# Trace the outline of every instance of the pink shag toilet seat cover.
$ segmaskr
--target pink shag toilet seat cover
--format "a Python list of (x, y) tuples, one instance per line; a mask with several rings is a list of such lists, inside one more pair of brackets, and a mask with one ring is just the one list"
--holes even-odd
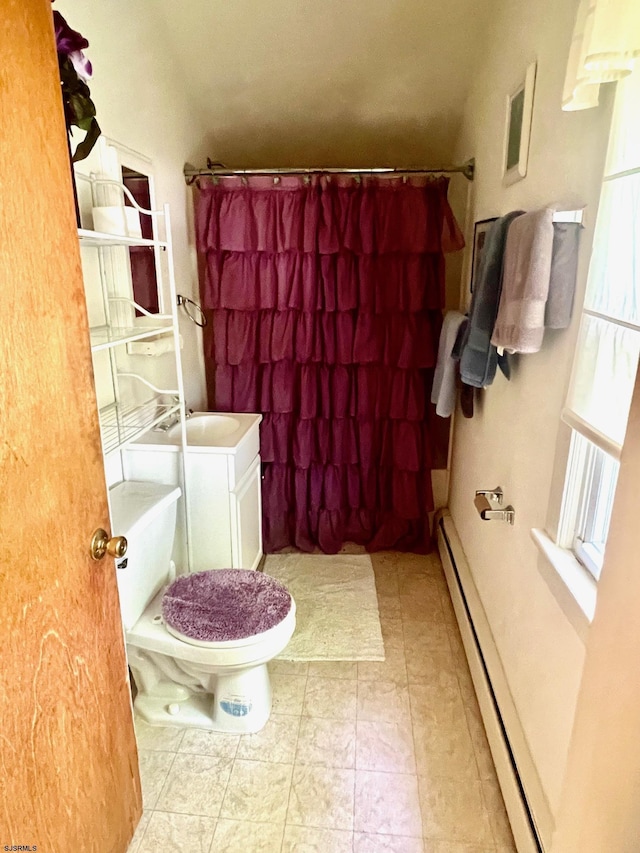
[(291, 597), (285, 587), (273, 578), (255, 570), (230, 569), (204, 571), (179, 577), (166, 590), (162, 600), (162, 612), (165, 622), (177, 631), (189, 638), (204, 642), (219, 642), (243, 639), (265, 632), (280, 623), (291, 610)]

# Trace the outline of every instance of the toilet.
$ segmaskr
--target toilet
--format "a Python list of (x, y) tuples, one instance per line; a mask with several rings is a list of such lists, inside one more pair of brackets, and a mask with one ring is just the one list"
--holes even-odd
[(272, 696), (267, 663), (284, 649), (295, 630), (295, 602), (285, 588), (273, 578), (253, 570), (237, 569), (210, 570), (176, 577), (171, 557), (175, 532), (177, 501), (182, 491), (178, 487), (131, 481), (118, 484), (109, 491), (112, 528), (129, 541), (126, 556), (116, 561), (118, 587), (129, 664), (138, 690), (134, 703), (137, 714), (150, 724), (187, 726), (223, 732), (248, 733), (260, 731), (270, 716)]

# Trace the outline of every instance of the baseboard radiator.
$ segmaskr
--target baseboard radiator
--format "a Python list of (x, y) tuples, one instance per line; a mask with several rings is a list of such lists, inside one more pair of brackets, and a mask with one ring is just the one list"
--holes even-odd
[[(515, 713), (515, 707), (506, 709), (510, 699), (503, 701), (508, 691), (507, 683), (498, 684), (502, 671), (494, 641), (461, 544), (450, 515), (446, 509), (437, 514), (435, 520), (438, 546), (488, 740), (517, 848), (518, 853), (545, 853), (545, 841), (549, 844), (553, 828), (553, 821), (532, 763), (528, 758), (528, 749), (525, 744), (514, 744), (507, 732), (519, 731), (519, 726), (508, 726), (504, 711)], [(522, 755), (524, 750), (525, 768), (521, 759), (516, 763), (515, 754)], [(531, 802), (530, 786), (534, 789), (535, 804)], [(525, 785), (525, 779), (534, 781), (532, 786)]]

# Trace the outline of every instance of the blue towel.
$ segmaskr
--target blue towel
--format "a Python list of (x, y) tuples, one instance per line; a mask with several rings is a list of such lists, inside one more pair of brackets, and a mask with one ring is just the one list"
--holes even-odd
[(513, 220), (524, 213), (524, 211), (513, 211), (495, 221), (487, 233), (480, 265), (477, 284), (474, 288), (466, 333), (463, 343), (460, 364), (461, 379), (466, 384), (480, 388), (490, 385), (494, 379), (498, 362), (497, 349), (490, 343), (497, 314), (501, 288), (504, 249), (509, 226)]

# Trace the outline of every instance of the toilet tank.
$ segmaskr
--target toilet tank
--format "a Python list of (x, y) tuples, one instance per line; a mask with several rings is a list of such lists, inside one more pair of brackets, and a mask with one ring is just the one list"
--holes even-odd
[(155, 595), (170, 579), (170, 562), (176, 526), (177, 501), (181, 494), (179, 487), (146, 482), (126, 481), (109, 489), (109, 500), (112, 529), (112, 535), (124, 535), (129, 543), (124, 557), (116, 560), (116, 573), (122, 618), (125, 629), (131, 629)]

